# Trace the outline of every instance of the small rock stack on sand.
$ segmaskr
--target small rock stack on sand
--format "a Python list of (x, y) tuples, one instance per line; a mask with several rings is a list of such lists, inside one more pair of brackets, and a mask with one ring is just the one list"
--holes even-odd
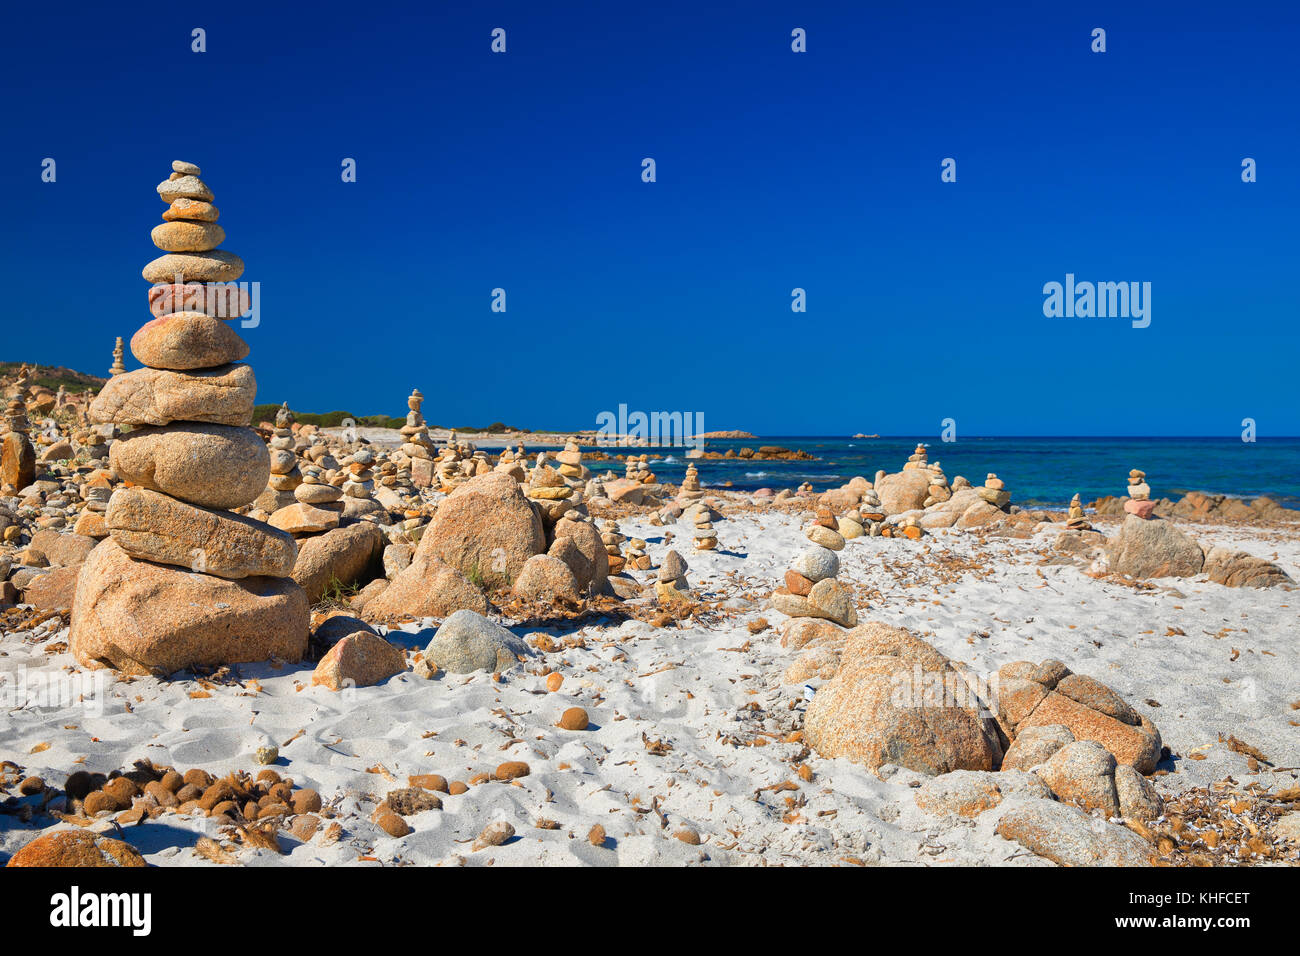
[(694, 464), (688, 464), (682, 484), (676, 498), (684, 507), (700, 499), (705, 495), (700, 486), (698, 471)]
[(1151, 519), (1154, 509), (1155, 503), (1150, 500), (1150, 486), (1146, 483), (1146, 473), (1137, 469), (1133, 469), (1129, 472), (1127, 492), (1130, 500), (1124, 503), (1124, 511), (1143, 519)]
[(623, 570), (626, 560), (620, 551), (620, 544), (627, 539), (621, 533), (616, 520), (610, 519), (604, 523), (601, 535), (601, 541), (608, 557), (608, 573), (617, 574)]
[(864, 491), (859, 504), (859, 519), (867, 536), (880, 536), (886, 517), (881, 501), (874, 488), (869, 488)]
[[(238, 279), (244, 266), (237, 256), (214, 249), (224, 236), (197, 167), (177, 161), (172, 178), (157, 187), (161, 197), (172, 204), (152, 239), (166, 254), (145, 266), (144, 277), (153, 282), (175, 282), (163, 296), (155, 285), (148, 298), (157, 317), (132, 336), (131, 351), (146, 367), (112, 377), (89, 407), (92, 421), (132, 427), (110, 450), (113, 471), (131, 485), (114, 491), (105, 516), (110, 535), (88, 556), (79, 575), (70, 633), (71, 650), (84, 666), (106, 664), (129, 673), (168, 673), (195, 665), (212, 666), (277, 658), (298, 660), (307, 647), (308, 599), (291, 577), (298, 550), (291, 535), (229, 510), (249, 505), (267, 485), (272, 470), (267, 446), (250, 426), (256, 390), (252, 368), (237, 361), (248, 354), (248, 346), (230, 326), (204, 309), (228, 302), (229, 287), (210, 285)], [(222, 312), (236, 318), (244, 309)]]
[(1086, 519), (1081, 502), (1080, 496), (1077, 492), (1071, 500), (1068, 510), (1066, 524), (1067, 529), (1074, 530), (1092, 530), (1092, 526)]
[(717, 533), (712, 522), (712, 511), (707, 507), (700, 507), (695, 510), (694, 519), (694, 543), (695, 549), (704, 551), (717, 549), (718, 543)]
[(655, 593), (658, 604), (689, 603), (694, 600), (690, 592), (686, 574), (689, 566), (676, 550), (668, 550), (656, 576)]
[(849, 588), (836, 580), (839, 568), (839, 560), (834, 550), (815, 544), (798, 554), (784, 578), (785, 586), (774, 591), (771, 600), (773, 609), (793, 618), (810, 617), (827, 619), (844, 627), (854, 627), (857, 623), (857, 613), (852, 593)]

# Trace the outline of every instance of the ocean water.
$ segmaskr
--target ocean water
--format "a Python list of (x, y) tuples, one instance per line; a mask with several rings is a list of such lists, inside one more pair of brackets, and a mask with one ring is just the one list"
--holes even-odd
[[(1261, 438), (1252, 443), (1226, 438), (1165, 438), (992, 437), (964, 438), (951, 443), (925, 439), (930, 460), (938, 460), (950, 481), (959, 474), (980, 485), (990, 471), (998, 474), (1012, 494), (1014, 505), (1064, 506), (1077, 491), (1086, 503), (1103, 495), (1123, 495), (1131, 467), (1146, 471), (1153, 498), (1176, 497), (1193, 490), (1251, 498), (1266, 494), (1288, 507), (1300, 508), (1300, 438)], [(766, 436), (757, 440), (707, 442), (708, 452), (772, 444), (808, 451), (817, 461), (697, 460), (703, 486), (720, 486), (729, 480), (737, 490), (794, 487), (807, 480), (818, 491), (839, 486), (857, 474), (872, 479), (877, 470), (899, 471), (919, 441), (915, 438), (893, 437), (866, 439)], [(681, 448), (627, 448), (628, 453), (648, 453), (657, 477), (678, 484), (688, 463)]]

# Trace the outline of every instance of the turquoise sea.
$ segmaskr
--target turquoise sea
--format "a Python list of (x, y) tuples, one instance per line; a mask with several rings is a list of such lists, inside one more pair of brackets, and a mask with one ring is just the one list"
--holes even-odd
[[(1248, 443), (1236, 438), (1190, 438), (1010, 437), (962, 438), (953, 442), (903, 437), (852, 439), (828, 437), (766, 436), (742, 441), (708, 441), (707, 452), (773, 445), (805, 450), (818, 458), (814, 461), (701, 460), (696, 463), (705, 487), (731, 482), (734, 489), (785, 488), (809, 481), (817, 491), (841, 485), (856, 474), (871, 479), (877, 470), (898, 471), (920, 440), (928, 446), (929, 459), (939, 461), (950, 480), (960, 474), (979, 485), (990, 471), (998, 474), (1012, 493), (1013, 504), (1063, 507), (1077, 491), (1086, 503), (1103, 495), (1123, 495), (1129, 468), (1145, 470), (1154, 497), (1176, 497), (1193, 490), (1251, 498), (1266, 494), (1288, 507), (1300, 508), (1300, 438), (1263, 438)], [(650, 454), (654, 473), (664, 480), (679, 484), (685, 469), (684, 448), (627, 448), (627, 452)]]

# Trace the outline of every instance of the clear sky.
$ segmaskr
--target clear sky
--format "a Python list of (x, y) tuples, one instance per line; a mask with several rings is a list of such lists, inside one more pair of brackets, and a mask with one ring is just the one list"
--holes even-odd
[[(148, 237), (164, 208), (153, 189), (177, 158), (197, 163), (215, 193), (227, 242), (261, 286), (261, 326), (245, 331), (263, 402), (288, 400), (299, 410), (402, 414), (412, 386), (423, 390), (431, 423), (593, 428), (602, 409), (702, 412), (706, 428), (744, 428), (763, 434), (937, 434), (946, 417), (964, 434), (1236, 435), (1250, 416), (1263, 436), (1300, 434), (1297, 228), (1300, 223), (1300, 4), (1164, 3), (532, 3), (317, 4), (300, 14), (267, 3), (10, 5), (0, 61), (5, 104), (0, 162), (0, 270), (6, 284), (3, 357), (105, 373), (115, 335), (128, 336), (149, 317), (140, 269), (157, 254)], [(1080, 281), (1151, 282), (1151, 326), (1136, 330), (1128, 319), (1045, 318), (1043, 286), (1070, 272)], [(207, 53), (191, 53), (193, 27), (206, 29)], [(1258, 182), (1241, 182), (1244, 157), (1258, 161)], [(954, 157), (958, 181), (941, 183), (940, 162)], [(792, 29), (807, 30), (807, 53), (791, 52)], [(491, 53), (491, 30), (506, 29), (506, 53)], [(806, 289), (807, 313), (791, 312), (792, 289)], [(341, 181), (343, 158), (357, 160), (357, 182)], [(492, 289), (506, 289), (506, 313), (491, 311)], [(41, 182), (43, 158), (56, 159), (56, 182)], [(1106, 53), (1090, 51), (1095, 27), (1106, 29)], [(655, 159), (657, 182), (642, 182), (643, 158)]]

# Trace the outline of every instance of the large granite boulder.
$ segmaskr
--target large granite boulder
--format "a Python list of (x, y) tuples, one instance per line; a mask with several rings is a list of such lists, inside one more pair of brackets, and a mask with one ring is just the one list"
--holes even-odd
[(292, 578), (302, 586), (310, 603), (315, 605), (330, 587), (351, 587), (379, 573), (385, 538), (378, 526), (370, 522), (359, 522), (333, 529), (322, 534), (300, 539), (298, 543), (298, 557), (292, 569)]
[(289, 578), (251, 577), (236, 581), (159, 564), (134, 560), (112, 539), (102, 542), (84, 563), (79, 576), (69, 638), (70, 650), (81, 664), (92, 667), (106, 665), (128, 674), (167, 674), (189, 667), (263, 661), (273, 657), (298, 661), (306, 650), (308, 637), (308, 603), (303, 589)]
[(1204, 562), (1204, 554), (1197, 542), (1165, 519), (1155, 518), (1144, 519), (1134, 515), (1128, 515), (1118, 533), (1110, 539), (1106, 554), (1111, 570), (1134, 578), (1191, 577), (1201, 572)]
[[(1051, 734), (1058, 735), (1063, 726), (1078, 741), (1096, 741), (1111, 752), (1119, 763), (1132, 766), (1142, 774), (1152, 773), (1161, 757), (1162, 743), (1158, 729), (1108, 687), (1089, 677), (1074, 674), (1060, 661), (1046, 661), (1037, 665), (1026, 660), (1006, 664), (998, 671), (996, 711), (1000, 727), (1012, 742), (1007, 754), (1016, 766), (1029, 767), (1024, 749), (1017, 749), (1017, 738), (1032, 728), (1053, 728)], [(1041, 751), (1041, 745), (1035, 740), (1034, 749)]]
[(371, 621), (433, 617), (442, 618), (462, 610), (485, 613), (489, 606), (484, 593), (456, 569), (428, 552), (418, 548), (409, 565), (397, 574), (380, 593), (366, 601), (362, 613), (364, 618)]
[(851, 632), (843, 650), (841, 666), (836, 676), (821, 688), (807, 707), (804, 738), (823, 758), (845, 757), (874, 770), (885, 764), (894, 764), (927, 774), (939, 774), (959, 770), (994, 770), (1003, 755), (996, 730), (989, 718), (981, 716), (981, 705), (946, 656), (904, 629), (870, 621)]
[(926, 500), (929, 496), (930, 477), (928, 471), (914, 469), (883, 476), (876, 485), (875, 489), (886, 514), (891, 515), (923, 508)]
[(437, 513), (421, 538), (415, 557), (436, 557), (454, 568), (476, 585), (483, 587), (511, 586), (520, 573), (527, 558), (546, 551), (546, 543), (540, 519), (514, 479), (501, 472), (489, 472), (470, 479), (458, 487), (440, 503)]
[(1293, 579), (1277, 564), (1236, 549), (1216, 547), (1207, 552), (1203, 569), (1211, 581), (1229, 587), (1249, 587), (1260, 588), (1295, 583)]

